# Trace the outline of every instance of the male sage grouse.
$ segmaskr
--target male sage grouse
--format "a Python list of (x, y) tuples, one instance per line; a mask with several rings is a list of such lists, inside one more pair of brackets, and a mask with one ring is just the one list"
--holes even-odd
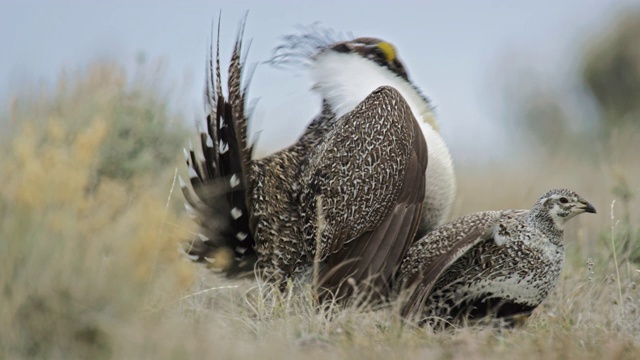
[(401, 266), (398, 280), (413, 291), (403, 310), (403, 315), (424, 319), (431, 318), (432, 324), (442, 320), (448, 322), (482, 318), (488, 316), (510, 319), (517, 315), (529, 315), (546, 297), (556, 284), (564, 261), (563, 230), (566, 221), (583, 212), (596, 213), (595, 208), (586, 200), (574, 192), (566, 189), (556, 189), (548, 192), (539, 198), (531, 210), (512, 210), (480, 212), (464, 216), (438, 228), (416, 242), (411, 246)]
[(412, 81), (395, 48), (391, 43), (375, 38), (358, 38), (348, 41), (344, 40), (344, 35), (316, 27), (302, 29), (302, 33), (285, 36), (282, 44), (276, 48), (270, 63), (277, 66), (292, 67), (301, 66), (307, 69), (314, 84), (313, 89), (321, 95), (326, 111), (340, 117), (353, 110), (363, 99), (380, 86), (391, 86), (400, 93), (409, 106), (413, 115), (418, 121), (424, 137), (428, 145), (429, 164), (426, 173), (426, 186), (422, 218), (417, 236), (420, 237), (448, 219), (456, 193), (454, 169), (449, 151), (439, 132), (439, 127), (430, 102)]
[[(317, 264), (319, 285), (334, 291), (349, 277), (357, 285), (371, 280), (376, 287), (384, 287), (396, 271), (416, 233), (423, 214), (425, 191), (431, 189), (425, 181), (447, 182), (437, 188), (439, 194), (427, 209), (435, 214), (436, 221), (426, 216), (432, 227), (447, 216), (453, 196), (453, 171), (446, 146), (436, 131), (428, 103), (410, 81), (392, 46), (381, 40), (366, 38), (331, 43), (319, 34), (306, 35), (306, 46), (316, 50), (308, 59), (317, 77), (316, 88), (323, 97), (323, 109), (293, 146), (263, 159), (251, 160), (251, 148), (247, 143), (246, 85), (241, 89), (243, 62), (240, 58), (242, 43), (242, 28), (238, 36), (229, 67), (228, 96), (224, 96), (221, 83), (219, 44), (216, 48), (215, 69), (211, 50), (208, 70), (206, 94), (209, 109), (206, 130), (201, 133), (202, 159), (193, 149), (185, 153), (193, 193), (182, 180), (181, 186), (189, 204), (188, 208), (201, 225), (203, 234), (191, 243), (187, 252), (199, 260), (216, 260), (231, 249), (239, 259), (225, 269), (232, 273), (253, 268), (254, 258), (259, 268), (278, 281), (307, 273)], [(427, 173), (427, 149), (425, 138), (430, 141), (429, 170), (435, 162), (434, 176)], [(220, 213), (228, 218), (226, 225), (218, 223)], [(419, 123), (416, 118), (432, 122)], [(362, 78), (349, 78), (360, 73)], [(430, 179), (439, 176), (444, 180)]]

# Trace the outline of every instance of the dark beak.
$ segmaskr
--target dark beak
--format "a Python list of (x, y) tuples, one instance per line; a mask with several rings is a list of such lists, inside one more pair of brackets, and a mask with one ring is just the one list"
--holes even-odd
[(585, 206), (582, 209), (585, 211), (583, 212), (592, 213), (596, 214), (596, 210), (595, 207), (591, 204), (587, 202), (582, 204)]

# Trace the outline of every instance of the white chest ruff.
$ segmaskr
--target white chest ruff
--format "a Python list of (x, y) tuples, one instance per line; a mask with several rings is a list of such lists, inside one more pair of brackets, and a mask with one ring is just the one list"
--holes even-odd
[(327, 100), (338, 117), (342, 116), (353, 109), (367, 96), (380, 86), (391, 86), (398, 90), (403, 96), (409, 105), (416, 119), (420, 120), (432, 114), (429, 106), (421, 96), (410, 84), (387, 69), (371, 61), (354, 54), (346, 54), (331, 52), (325, 52), (318, 55), (311, 63), (311, 77), (314, 84), (314, 89), (320, 93), (323, 99)]
[(397, 89), (403, 96), (409, 105), (414, 116), (419, 122), (426, 141), (429, 155), (428, 165), (426, 173), (426, 187), (422, 227), (427, 229), (431, 229), (445, 222), (450, 214), (455, 195), (455, 176), (450, 153), (444, 141), (440, 135), (427, 121), (434, 121), (434, 117), (428, 104), (412, 85), (387, 69), (357, 55), (331, 52), (320, 53), (311, 63), (311, 76), (314, 83), (314, 88), (330, 105), (338, 117), (342, 116), (352, 110), (372, 92), (380, 86), (391, 86)]

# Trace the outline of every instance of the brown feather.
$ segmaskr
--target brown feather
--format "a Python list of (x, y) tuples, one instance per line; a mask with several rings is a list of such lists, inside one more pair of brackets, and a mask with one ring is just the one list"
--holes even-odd
[(421, 264), (422, 270), (416, 272), (406, 280), (404, 285), (414, 289), (407, 302), (404, 304), (402, 312), (403, 317), (408, 317), (421, 314), (425, 302), (431, 293), (437, 282), (451, 265), (473, 247), (479, 243), (490, 239), (491, 229), (495, 224), (495, 220), (494, 222), (485, 223), (475, 227), (467, 229), (466, 233), (462, 234), (453, 234), (451, 242), (446, 245), (447, 251), (437, 256), (427, 263)]
[(370, 281), (376, 291), (386, 285), (398, 267), (415, 234), (420, 219), (425, 186), (425, 173), (428, 155), (425, 141), (417, 123), (404, 99), (394, 88), (381, 87), (370, 95), (350, 113), (341, 118), (328, 138), (313, 156), (314, 160), (309, 169), (309, 190), (301, 196), (307, 200), (305, 231), (308, 241), (315, 240), (316, 223), (315, 212), (311, 211), (317, 196), (322, 196), (327, 227), (321, 234), (321, 252), (327, 263), (321, 273), (322, 287), (334, 292), (346, 278), (351, 278), (358, 284)]

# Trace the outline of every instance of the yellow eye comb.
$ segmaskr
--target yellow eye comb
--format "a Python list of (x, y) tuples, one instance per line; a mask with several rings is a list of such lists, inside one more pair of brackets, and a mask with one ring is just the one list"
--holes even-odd
[(396, 58), (396, 51), (393, 45), (387, 42), (381, 42), (377, 44), (377, 48), (381, 49), (384, 54), (386, 59), (389, 63), (393, 62)]

